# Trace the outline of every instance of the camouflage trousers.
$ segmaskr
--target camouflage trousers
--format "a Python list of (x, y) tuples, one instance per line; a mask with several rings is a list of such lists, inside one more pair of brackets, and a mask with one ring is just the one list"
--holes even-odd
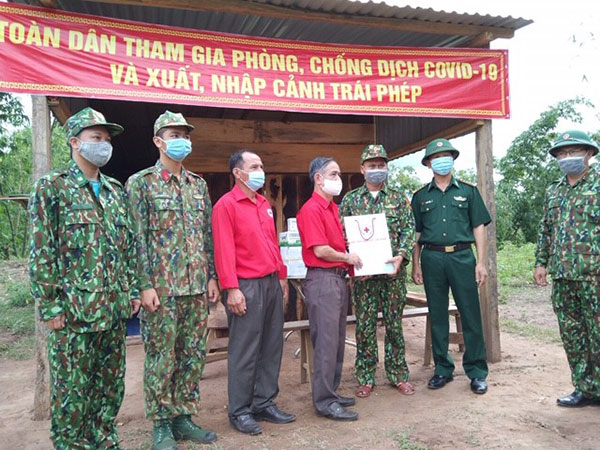
[(51, 438), (55, 448), (59, 450), (119, 449), (115, 420), (124, 396), (125, 353), (125, 321), (117, 321), (113, 328), (105, 331), (81, 333), (74, 332), (66, 328), (49, 332), (48, 351), (50, 378)]
[(145, 412), (148, 418), (154, 420), (170, 418), (182, 415), (198, 414), (200, 401), (199, 382), (205, 365), (208, 310), (207, 295), (194, 295), (194, 296), (160, 297), (161, 306), (156, 312), (141, 311), (141, 333), (145, 348), (144, 381)]
[(572, 382), (576, 391), (591, 397), (600, 398), (600, 283), (596, 281), (577, 281), (553, 280), (552, 301), (554, 310), (557, 316), (562, 340), (572, 375)]
[(355, 280), (352, 292), (352, 299), (356, 317), (356, 339), (357, 349), (355, 365), (355, 375), (359, 385), (375, 385), (375, 373), (378, 360), (377, 325), (377, 318), (380, 301), (384, 320), (385, 330), (384, 352), (385, 356), (385, 368), (386, 376), (391, 383), (395, 385), (399, 382), (406, 382), (409, 376), (409, 372), (405, 357), (405, 345), (402, 326), (402, 316), (406, 301), (406, 286), (402, 275), (394, 278), (379, 278), (363, 280)]

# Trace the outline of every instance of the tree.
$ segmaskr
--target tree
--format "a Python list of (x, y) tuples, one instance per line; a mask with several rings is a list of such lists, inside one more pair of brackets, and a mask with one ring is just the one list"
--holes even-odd
[(557, 136), (556, 127), (561, 119), (577, 123), (583, 121), (577, 106), (594, 107), (589, 101), (583, 98), (576, 98), (560, 102), (543, 112), (535, 122), (512, 142), (505, 156), (499, 160), (498, 168), (502, 178), (497, 184), (496, 197), (496, 216), (503, 219), (497, 223), (498, 241), (507, 240), (517, 242), (535, 242), (543, 210), (546, 188), (554, 181), (560, 178), (561, 174), (552, 156), (547, 153)]
[[(0, 141), (2, 150), (0, 154), (0, 196), (19, 195), (28, 195), (32, 187), (32, 131), (30, 127), (28, 118), (24, 115), (22, 106), (17, 99), (6, 94), (0, 94), (0, 121), (4, 126), (0, 132)], [(0, 206), (0, 257), (7, 258), (12, 256), (25, 257), (27, 250), (27, 217), (26, 210), (18, 203), (11, 201), (1, 201)], [(69, 151), (63, 130), (55, 120), (52, 127), (53, 155), (52, 167), (63, 167), (69, 159)]]
[(411, 198), (413, 193), (422, 186), (422, 183), (417, 176), (414, 168), (410, 166), (406, 166), (400, 167), (394, 164), (390, 164), (389, 169), (390, 170), (389, 177), (389, 184), (400, 191), (405, 193), (408, 198)]

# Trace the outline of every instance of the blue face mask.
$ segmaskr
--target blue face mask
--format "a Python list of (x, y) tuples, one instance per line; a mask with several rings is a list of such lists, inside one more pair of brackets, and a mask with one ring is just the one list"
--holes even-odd
[(166, 144), (166, 149), (165, 154), (171, 159), (178, 162), (182, 161), (191, 153), (192, 147), (191, 141), (189, 139), (181, 138), (174, 138), (176, 139), (163, 140)]
[(243, 182), (247, 187), (253, 191), (256, 191), (264, 186), (265, 180), (265, 173), (262, 171), (254, 171), (250, 172), (246, 172), (248, 175), (248, 180)]
[(563, 172), (568, 175), (576, 175), (581, 173), (586, 169), (585, 156), (570, 156), (572, 157), (567, 157), (557, 160), (558, 165)]
[(431, 160), (431, 167), (434, 173), (444, 176), (451, 172), (453, 167), (454, 159), (452, 156), (445, 156), (437, 158)]

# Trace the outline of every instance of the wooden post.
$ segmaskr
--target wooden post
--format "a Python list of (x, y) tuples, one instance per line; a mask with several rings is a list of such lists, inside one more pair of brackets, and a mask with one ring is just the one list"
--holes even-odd
[[(33, 182), (50, 171), (51, 167), (51, 146), (50, 113), (45, 96), (32, 96), (33, 166)], [(38, 308), (36, 304), (35, 311), (36, 358), (36, 383), (35, 387), (33, 420), (46, 420), (50, 418), (49, 388), (49, 374), (47, 354), (47, 344), (48, 330), (40, 320)]]
[(487, 253), (486, 257), (489, 276), (487, 282), (480, 290), (484, 333), (486, 345), (488, 361), (493, 363), (501, 361), (501, 353), (498, 306), (497, 251), (493, 170), (493, 151), (492, 128), (491, 120), (485, 120), (484, 124), (476, 130), (476, 159), (478, 178), (478, 188), (480, 192), (492, 218), (492, 222), (486, 227), (487, 233)]

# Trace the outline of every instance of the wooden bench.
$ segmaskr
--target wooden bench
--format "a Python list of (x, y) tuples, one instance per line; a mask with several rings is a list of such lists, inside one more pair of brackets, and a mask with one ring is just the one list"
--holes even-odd
[[(311, 379), (314, 354), (309, 328), (309, 320), (299, 320), (284, 323), (284, 332), (300, 331), (301, 346), (300, 349), (300, 379), (301, 383), (311, 383)], [(431, 327), (427, 307), (413, 308), (405, 309), (403, 313), (402, 320), (419, 317), (426, 317), (426, 333), (424, 353), (424, 366), (430, 365), (432, 356)], [(456, 327), (456, 332), (451, 332), (449, 342), (455, 344), (459, 344), (459, 351), (464, 351), (464, 341), (462, 333), (462, 325), (459, 312), (455, 305), (450, 305), (448, 311), (449, 315), (455, 317)], [(356, 323), (356, 316), (352, 315), (347, 317), (347, 324), (351, 324)], [(383, 323), (383, 314), (379, 311), (377, 322)]]

